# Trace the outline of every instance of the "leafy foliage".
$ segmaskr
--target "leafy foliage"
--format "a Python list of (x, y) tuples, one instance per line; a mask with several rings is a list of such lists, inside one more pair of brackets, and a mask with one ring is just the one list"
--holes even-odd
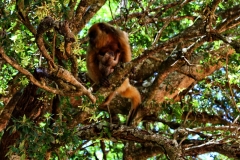
[[(202, 153), (210, 153), (202, 157), (212, 157), (212, 159), (239, 158), (240, 153), (239, 146), (240, 77), (239, 44), (240, 33), (239, 8), (239, 2), (234, 0), (224, 1), (211, 0), (175, 1), (171, 0), (137, 1), (113, 1), (89, 1), (85, 0), (77, 1), (60, 0), (34, 1), (19, 0), (0, 2), (0, 46), (13, 63), (8, 64), (1, 51), (0, 64), (0, 128), (5, 131), (0, 132), (0, 148), (10, 157), (17, 155), (22, 159), (126, 159), (130, 157), (136, 159), (174, 159), (174, 155), (188, 159), (199, 158)], [(72, 84), (68, 74), (58, 78), (53, 68), (57, 66), (62, 68), (72, 74), (76, 81), (86, 88), (95, 87), (84, 74), (87, 72), (85, 58), (88, 45), (86, 35), (91, 25), (98, 22), (108, 22), (127, 32), (132, 49), (132, 55), (135, 75), (131, 75), (142, 95), (143, 103), (137, 114), (142, 121), (138, 125), (127, 128), (124, 124), (126, 120), (128, 102), (118, 97), (114, 100), (109, 108), (101, 108), (100, 104), (109, 92), (109, 89), (100, 89), (93, 93), (88, 92), (97, 98), (96, 104), (92, 104), (88, 94), (76, 95), (79, 86)], [(43, 42), (46, 51), (53, 61), (49, 61), (43, 53), (37, 40), (40, 36), (39, 31), (46, 15), (53, 18), (54, 24), (58, 22), (68, 22), (74, 36), (75, 41), (71, 43), (71, 54), (67, 53), (67, 41), (65, 35), (56, 30), (57, 25), (51, 28), (44, 27)], [(36, 68), (43, 68), (43, 76), (35, 76)], [(18, 94), (22, 95), (14, 105), (9, 105), (12, 99), (16, 98)], [(8, 146), (4, 146), (11, 136), (15, 138), (13, 143)], [(27, 90), (30, 85), (35, 85), (37, 81), (41, 89), (31, 88)], [(36, 80), (32, 80), (23, 69), (29, 72)], [(116, 122), (120, 128), (112, 125)], [(46, 86), (51, 89), (44, 90)], [(55, 63), (54, 67), (48, 67)], [(45, 71), (49, 71), (47, 77)], [(8, 127), (2, 127), (8, 123)], [(160, 140), (157, 136), (163, 136)], [(117, 76), (116, 82), (120, 81)], [(129, 132), (129, 128), (133, 129)]]

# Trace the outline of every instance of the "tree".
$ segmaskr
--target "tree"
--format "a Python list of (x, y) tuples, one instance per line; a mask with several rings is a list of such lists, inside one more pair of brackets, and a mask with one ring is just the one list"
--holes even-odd
[[(0, 41), (0, 106), (0, 129), (1, 133), (0, 154), (0, 159), (19, 157), (23, 159), (64, 159), (68, 158), (99, 159), (146, 159), (152, 157), (159, 159), (190, 159), (205, 153), (217, 152), (215, 158), (223, 156), (235, 159), (240, 158), (239, 124), (240, 70), (239, 59), (240, 47), (239, 43), (240, 31), (240, 3), (234, 0), (224, 1), (217, 0), (207, 1), (196, 0), (174, 1), (103, 1), (90, 0), (50, 1), (31, 1), (17, 0), (1, 2)], [(87, 46), (87, 30), (92, 24), (104, 21), (122, 29), (128, 33), (134, 59), (129, 63), (117, 66), (109, 78), (111, 85), (108, 89), (95, 84), (93, 93), (89, 90), (92, 84), (86, 75), (85, 57)], [(132, 125), (126, 126), (125, 121), (131, 105), (127, 100), (117, 96), (108, 108), (99, 106), (107, 95), (123, 82), (124, 77), (130, 77), (132, 83), (141, 92), (142, 102)]]

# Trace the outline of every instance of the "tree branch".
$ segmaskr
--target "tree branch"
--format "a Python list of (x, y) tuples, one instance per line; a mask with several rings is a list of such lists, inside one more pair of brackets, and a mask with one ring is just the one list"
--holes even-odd
[[(130, 127), (111, 124), (108, 126), (102, 125), (104, 124), (98, 123), (100, 124), (95, 124), (87, 126), (81, 127), (80, 127), (78, 131), (78, 135), (83, 139), (91, 139), (94, 137), (102, 135), (102, 138), (107, 138), (113, 141), (119, 140), (119, 139), (123, 141), (132, 141), (140, 143), (151, 143), (160, 147), (162, 147), (165, 152), (167, 157), (169, 157), (169, 159), (182, 159), (181, 156), (181, 149), (179, 148), (178, 147), (176, 142), (158, 134), (155, 134), (147, 132), (143, 130), (130, 128)], [(111, 133), (111, 137), (108, 137), (109, 133)], [(108, 130), (107, 132), (103, 132), (104, 130)]]
[(8, 103), (4, 108), (4, 109), (0, 115), (0, 132), (5, 129), (12, 115), (13, 110), (14, 110), (16, 105), (18, 101), (21, 96), (21, 93), (19, 92), (14, 95), (14, 96)]
[[(62, 69), (60, 69), (56, 72), (56, 76), (61, 77), (68, 76), (63, 79), (67, 82), (74, 84), (79, 88), (80, 88), (80, 92), (79, 90), (76, 92), (67, 92), (47, 86), (43, 84), (36, 79), (34, 77), (29, 71), (23, 68), (18, 64), (9, 58), (4, 52), (3, 48), (1, 46), (0, 48), (0, 54), (2, 57), (4, 59), (12, 66), (27, 77), (32, 83), (41, 88), (52, 93), (57, 94), (64, 96), (78, 96), (87, 95), (90, 99), (91, 101), (95, 103), (96, 99), (89, 91), (76, 80), (75, 79), (73, 76), (69, 78), (69, 74), (70, 75), (72, 74), (66, 70)], [(63, 75), (64, 74), (66, 75)]]
[(70, 23), (71, 29), (75, 35), (76, 34), (85, 26), (85, 25), (95, 14), (101, 7), (105, 4), (106, 0), (81, 0), (77, 8), (76, 13), (72, 19)]

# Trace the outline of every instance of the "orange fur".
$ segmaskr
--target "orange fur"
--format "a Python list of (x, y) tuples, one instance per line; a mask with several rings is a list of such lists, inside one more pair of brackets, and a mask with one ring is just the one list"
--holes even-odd
[(116, 95), (119, 95), (125, 98), (131, 99), (131, 108), (128, 115), (126, 124), (129, 126), (135, 116), (138, 107), (141, 103), (141, 96), (139, 92), (135, 87), (130, 84), (129, 79), (130, 78), (126, 78), (119, 88), (118, 88), (113, 92), (110, 93), (103, 104), (100, 105), (104, 106), (108, 106), (112, 100)]
[[(111, 25), (106, 23), (97, 23), (92, 26), (89, 30), (88, 34), (89, 38), (89, 46), (86, 59), (87, 63), (87, 68), (89, 77), (96, 83), (109, 84), (102, 81), (107, 81), (107, 76), (114, 71), (114, 66), (116, 66), (118, 62), (131, 62), (131, 51), (130, 46), (128, 41), (128, 37), (127, 33), (119, 29), (115, 28)], [(131, 108), (128, 117), (127, 121), (127, 125), (129, 125), (134, 117), (136, 112), (137, 108), (141, 102), (141, 96), (139, 92), (135, 87), (131, 85), (128, 78), (115, 90), (115, 91), (109, 94), (102, 106), (109, 105), (111, 101), (116, 95), (120, 95), (123, 97), (131, 99)]]
[(130, 46), (128, 42), (128, 37), (126, 33), (118, 29), (117, 29), (110, 25), (106, 23), (97, 23), (92, 26), (89, 30), (88, 34), (89, 38), (89, 47), (87, 53), (86, 59), (87, 63), (88, 76), (96, 83), (98, 84), (106, 77), (104, 77), (99, 69), (99, 64), (98, 55), (104, 55), (104, 51), (106, 54), (106, 50), (108, 51), (112, 51), (115, 53), (120, 53), (119, 60), (121, 62), (127, 62), (131, 61), (131, 51)]

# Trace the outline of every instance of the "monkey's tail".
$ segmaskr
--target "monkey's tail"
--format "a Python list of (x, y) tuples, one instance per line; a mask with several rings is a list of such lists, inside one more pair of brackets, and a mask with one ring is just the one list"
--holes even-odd
[(136, 88), (134, 87), (133, 89), (137, 91), (133, 93), (135, 93), (131, 100), (131, 108), (128, 115), (126, 125), (129, 126), (130, 126), (130, 125), (135, 117), (139, 107), (141, 103), (141, 98), (140, 94)]
[(131, 109), (128, 115), (126, 125), (129, 126), (130, 126), (130, 125), (135, 117), (138, 109), (138, 107), (134, 109), (131, 108)]

